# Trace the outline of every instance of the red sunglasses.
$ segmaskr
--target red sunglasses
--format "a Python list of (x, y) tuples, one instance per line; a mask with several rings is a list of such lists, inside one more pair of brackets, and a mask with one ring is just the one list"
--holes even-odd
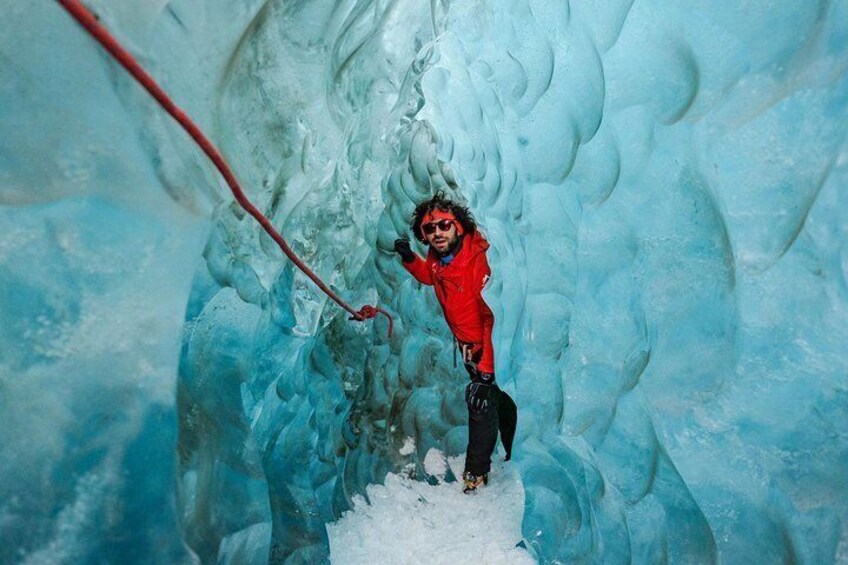
[(435, 233), (437, 226), (440, 231), (445, 232), (449, 230), (454, 223), (454, 220), (445, 219), (435, 222), (431, 222), (423, 225), (422, 230), (424, 234), (429, 235)]

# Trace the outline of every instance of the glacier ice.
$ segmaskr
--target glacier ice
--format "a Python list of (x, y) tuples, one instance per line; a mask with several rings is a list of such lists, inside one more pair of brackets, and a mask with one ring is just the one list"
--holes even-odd
[(515, 462), (526, 492), (522, 536), (541, 562), (848, 562), (848, 347), (848, 143), (848, 0), (661, 2), (657, 0), (517, 0), (167, 1), (120, 3), (93, 0), (90, 5), (221, 147), (247, 190), (309, 265), (354, 305), (379, 303), (395, 313), (395, 334), (387, 339), (384, 319), (356, 325), (286, 261), (267, 236), (233, 204), (219, 177), (184, 135), (54, 3), (9, 3), (0, 24), (0, 392), (0, 562), (257, 562), (320, 562), (330, 555), (326, 527), (390, 473), (409, 467), (417, 478), (432, 482), (425, 459), (432, 449), (460, 455), (465, 443), (460, 373), (453, 368), (449, 336), (432, 292), (409, 279), (390, 250), (417, 201), (456, 180), (490, 241), (497, 377), (520, 406)]

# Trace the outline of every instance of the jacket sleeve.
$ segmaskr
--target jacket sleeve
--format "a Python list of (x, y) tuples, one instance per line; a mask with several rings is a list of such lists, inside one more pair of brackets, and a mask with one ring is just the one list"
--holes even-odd
[(427, 262), (423, 260), (416, 253), (414, 260), (407, 263), (406, 262), (402, 262), (403, 267), (416, 279), (420, 282), (426, 285), (433, 285), (431, 270), (428, 267)]
[(474, 276), (474, 286), (478, 289), (479, 305), (478, 305), (483, 326), (482, 347), (482, 356), (477, 368), (482, 372), (494, 373), (494, 354), (492, 342), (492, 334), (494, 322), (494, 316), (491, 310), (484, 300), (482, 294), (482, 290), (488, 283), (491, 273), (485, 253), (481, 253), (475, 263)]

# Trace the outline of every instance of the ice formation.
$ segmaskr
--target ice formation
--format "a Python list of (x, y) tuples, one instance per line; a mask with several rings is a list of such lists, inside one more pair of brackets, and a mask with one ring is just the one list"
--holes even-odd
[(452, 364), (450, 337), (431, 291), (410, 280), (390, 250), (415, 203), (454, 179), (492, 244), (487, 300), (494, 310), (497, 378), (516, 400), (520, 411), (514, 463), (525, 493), (521, 536), (540, 562), (848, 562), (848, 190), (848, 0), (671, 2), (658, 0), (341, 0), (334, 2), (280, 0), (92, 2), (91, 6), (220, 146), (250, 194), (313, 269), (353, 304), (380, 303), (395, 314), (395, 334), (388, 340), (383, 320), (356, 325), (314, 288), (237, 208), (209, 164), (170, 121), (53, 2), (8, 3), (0, 20), (0, 452), (0, 562), (244, 562), (320, 562), (330, 557), (327, 527), (388, 474), (409, 468), (419, 481), (437, 482), (425, 462), (432, 449), (459, 456), (464, 448), (463, 376)]

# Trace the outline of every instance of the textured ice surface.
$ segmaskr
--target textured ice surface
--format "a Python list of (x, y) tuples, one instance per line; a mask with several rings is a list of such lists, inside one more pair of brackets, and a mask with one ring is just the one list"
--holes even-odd
[(255, 224), (234, 208), (208, 164), (164, 116), (53, 3), (9, 3), (0, 22), (0, 406), (0, 562), (172, 562), (188, 558), (173, 522), (192, 552), (207, 562), (320, 561), (330, 554), (325, 524), (339, 518), (373, 484), (411, 465), (417, 478), (434, 483), (425, 463), (432, 448), (454, 456), (464, 449), (463, 375), (452, 366), (449, 335), (431, 291), (411, 281), (390, 250), (415, 203), (455, 178), (490, 241), (493, 281), (485, 295), (496, 314), (497, 377), (521, 410), (515, 459), (525, 490), (522, 536), (543, 562), (843, 562), (848, 560), (848, 221), (848, 0), (665, 2), (657, 0), (381, 1), (297, 2), (289, 0), (94, 2), (93, 7), (221, 146), (252, 197), (310, 265), (356, 306), (377, 302), (396, 314), (395, 336), (386, 339), (384, 320), (354, 325), (291, 266)]
[[(360, 496), (353, 497), (353, 512), (347, 512), (336, 522), (327, 525), (332, 565), (378, 565), (428, 563), (443, 565), (462, 563), (477, 563), (509, 565), (531, 564), (536, 562), (526, 550), (515, 547), (522, 536), (520, 526), (524, 500), (520, 477), (509, 464), (497, 463), (493, 467), (491, 483), (472, 496), (463, 494), (458, 482), (431, 484), (412, 480), (403, 475), (389, 474), (382, 485), (371, 485), (366, 489), (368, 500)], [(449, 460), (454, 474), (461, 475), (465, 457), (454, 457)], [(444, 463), (444, 455), (433, 448), (427, 456)]]

